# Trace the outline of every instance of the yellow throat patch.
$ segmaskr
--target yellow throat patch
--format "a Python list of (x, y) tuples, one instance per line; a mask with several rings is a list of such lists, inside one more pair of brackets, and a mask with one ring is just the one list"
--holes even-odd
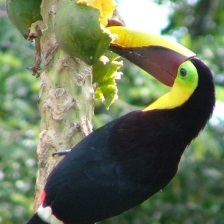
[(170, 91), (151, 104), (142, 111), (145, 111), (157, 109), (171, 109), (180, 106), (188, 100), (193, 93), (196, 88), (198, 84), (198, 74), (197, 70), (193, 64), (190, 60), (183, 62), (180, 66), (178, 70), (177, 76), (173, 85)]

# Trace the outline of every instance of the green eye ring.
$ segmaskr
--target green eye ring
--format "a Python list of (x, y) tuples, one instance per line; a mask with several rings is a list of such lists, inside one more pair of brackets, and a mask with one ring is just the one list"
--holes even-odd
[(184, 78), (185, 77), (187, 76), (187, 70), (185, 68), (181, 68), (180, 71), (180, 76)]

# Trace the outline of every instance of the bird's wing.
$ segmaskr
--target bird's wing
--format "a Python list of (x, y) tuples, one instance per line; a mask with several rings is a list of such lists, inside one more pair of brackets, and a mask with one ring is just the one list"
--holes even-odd
[[(103, 219), (106, 217), (115, 215), (129, 209), (129, 204), (124, 200), (130, 200), (135, 187), (133, 184), (128, 182), (123, 175), (119, 162), (110, 155), (108, 143), (110, 136), (110, 130), (116, 121), (116, 120), (95, 131), (77, 145), (59, 164), (50, 175), (45, 186), (46, 198), (44, 202), (46, 207), (50, 205), (53, 211), (61, 220), (68, 219), (87, 222), (90, 220), (95, 220), (95, 214), (101, 214), (97, 218)], [(71, 206), (74, 210), (70, 210)], [(95, 205), (96, 202), (97, 208)]]

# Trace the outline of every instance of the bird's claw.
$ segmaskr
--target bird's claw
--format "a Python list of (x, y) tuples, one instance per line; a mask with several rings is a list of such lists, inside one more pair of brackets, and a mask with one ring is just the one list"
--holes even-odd
[(64, 155), (68, 155), (66, 154), (70, 153), (71, 149), (66, 149), (64, 150), (60, 150), (52, 154), (52, 156), (59, 155), (59, 156)]

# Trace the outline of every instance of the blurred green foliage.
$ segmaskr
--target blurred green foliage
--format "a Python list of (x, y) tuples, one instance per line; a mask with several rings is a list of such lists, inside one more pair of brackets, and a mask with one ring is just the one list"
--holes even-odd
[(0, 219), (0, 223), (8, 224), (17, 223), (23, 223), (30, 215), (32, 208), (33, 196), (36, 173), (36, 145), (39, 129), (39, 115), (37, 105), (39, 85), (39, 80), (36, 79), (25, 69), (33, 63), (33, 49), (32, 44), (26, 43), (18, 31), (12, 26), (7, 17), (2, 5), (0, 5), (0, 25), (1, 29), (0, 42), (0, 134)]
[[(5, 12), (2, 0), (0, 0), (0, 123), (0, 223), (7, 224), (24, 223), (33, 212), (32, 208), (35, 179), (37, 170), (36, 161), (36, 146), (38, 137), (40, 121), (38, 109), (38, 93), (40, 82), (25, 68), (32, 65), (34, 60), (33, 44), (26, 41), (22, 37), (9, 21)], [(224, 119), (217, 116), (215, 111), (215, 114), (205, 129), (186, 151), (181, 161), (179, 170), (175, 178), (167, 187), (140, 206), (117, 217), (101, 222), (103, 224), (142, 224), (146, 223), (157, 224), (169, 224), (180, 223), (184, 224), (201, 223), (210, 224), (223, 223), (224, 217), (224, 128)], [(171, 9), (170, 23), (163, 32), (173, 36), (197, 53), (202, 59), (206, 61), (214, 72), (218, 99), (222, 109), (224, 108), (224, 67), (223, 63), (224, 51), (224, 39), (223, 35), (224, 27), (224, 20), (223, 1), (201, 0), (194, 1), (184, 0), (177, 1), (173, 0), (154, 0), (159, 4), (165, 4)], [(101, 103), (96, 102), (94, 126), (96, 128), (121, 115), (131, 110), (142, 108), (167, 91), (167, 88), (136, 67), (125, 61), (125, 64), (122, 69), (124, 74), (122, 78), (118, 83), (119, 98), (111, 107), (108, 112)]]

